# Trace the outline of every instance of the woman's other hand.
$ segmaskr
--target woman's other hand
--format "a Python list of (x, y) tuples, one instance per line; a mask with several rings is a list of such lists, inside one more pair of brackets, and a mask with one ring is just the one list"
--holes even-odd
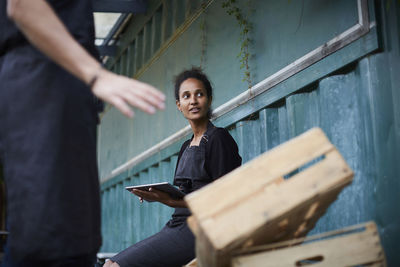
[(104, 267), (120, 267), (119, 264), (110, 260), (107, 260), (103, 266)]
[(163, 203), (170, 201), (172, 199), (168, 194), (161, 191), (157, 190), (153, 188), (149, 188), (149, 191), (142, 190), (136, 189), (134, 189), (133, 188), (132, 193), (139, 197), (139, 199), (150, 201), (155, 201)]
[(138, 196), (140, 201), (143, 202), (143, 200), (152, 201), (156, 201), (164, 204), (171, 207), (187, 207), (187, 206), (184, 200), (178, 200), (171, 198), (169, 194), (153, 188), (149, 188), (149, 191), (146, 191), (137, 189), (133, 189), (131, 192), (137, 196)]

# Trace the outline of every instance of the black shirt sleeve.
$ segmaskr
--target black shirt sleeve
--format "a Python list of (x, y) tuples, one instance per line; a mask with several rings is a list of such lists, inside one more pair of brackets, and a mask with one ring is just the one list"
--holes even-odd
[(207, 142), (206, 151), (206, 170), (212, 180), (217, 179), (233, 170), (241, 165), (242, 160), (238, 152), (238, 147), (235, 141), (226, 129), (222, 128), (217, 128), (214, 134), (210, 138), (209, 142)]

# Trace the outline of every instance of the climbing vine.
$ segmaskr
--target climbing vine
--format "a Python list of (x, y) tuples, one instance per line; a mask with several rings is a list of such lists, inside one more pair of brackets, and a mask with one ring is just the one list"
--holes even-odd
[(240, 36), (239, 40), (240, 44), (240, 51), (237, 56), (240, 61), (240, 68), (244, 70), (244, 74), (243, 81), (247, 82), (248, 88), (250, 89), (252, 85), (252, 79), (250, 71), (249, 61), (251, 56), (249, 51), (250, 51), (249, 47), (251, 43), (250, 33), (252, 29), (252, 26), (248, 18), (248, 15), (251, 11), (251, 7), (250, 0), (246, 0), (247, 2), (247, 12), (245, 13), (240, 9), (238, 5), (236, 0), (226, 0), (222, 2), (222, 6), (226, 11), (228, 15), (233, 16), (236, 20), (240, 28)]
[(205, 65), (206, 55), (207, 40), (206, 23), (206, 2), (203, 2), (202, 5), (204, 12), (202, 16), (202, 19), (200, 23), (200, 30), (201, 34), (200, 36), (201, 48), (200, 67), (201, 69)]

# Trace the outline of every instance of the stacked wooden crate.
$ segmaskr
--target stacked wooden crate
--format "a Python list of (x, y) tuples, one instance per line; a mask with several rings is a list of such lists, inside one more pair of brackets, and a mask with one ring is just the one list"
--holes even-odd
[(342, 229), (305, 238), (295, 239), (272, 244), (244, 249), (235, 251), (232, 260), (232, 267), (274, 267), (315, 265), (316, 266), (363, 266), (386, 267), (386, 262), (384, 252), (381, 246), (377, 228), (375, 222), (370, 222), (363, 224), (349, 227)]
[(353, 173), (340, 154), (319, 128), (315, 128), (295, 138), (258, 157), (209, 185), (189, 195), (185, 199), (193, 214), (189, 219), (189, 224), (196, 237), (196, 253), (198, 260), (197, 265), (201, 267), (225, 267), (230, 266), (235, 251), (263, 244), (267, 244), (302, 237), (308, 233), (345, 186), (351, 183), (353, 177)]

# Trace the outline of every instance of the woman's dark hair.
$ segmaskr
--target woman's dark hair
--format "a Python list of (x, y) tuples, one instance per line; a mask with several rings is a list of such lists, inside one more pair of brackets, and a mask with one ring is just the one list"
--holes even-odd
[(206, 90), (208, 99), (212, 98), (212, 87), (210, 82), (207, 76), (203, 73), (201, 69), (196, 67), (192, 67), (191, 69), (185, 70), (183, 71), (175, 77), (175, 97), (178, 102), (179, 100), (179, 89), (182, 83), (186, 80), (190, 78), (194, 78), (202, 82)]

